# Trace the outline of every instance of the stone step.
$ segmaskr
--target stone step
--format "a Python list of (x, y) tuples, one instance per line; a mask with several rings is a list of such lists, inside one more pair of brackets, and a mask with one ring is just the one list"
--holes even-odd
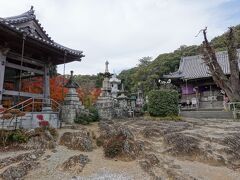
[(180, 116), (184, 117), (197, 118), (207, 118), (212, 119), (210, 118), (217, 119), (233, 119), (233, 114), (232, 112), (220, 111), (182, 111), (181, 113), (180, 111)]

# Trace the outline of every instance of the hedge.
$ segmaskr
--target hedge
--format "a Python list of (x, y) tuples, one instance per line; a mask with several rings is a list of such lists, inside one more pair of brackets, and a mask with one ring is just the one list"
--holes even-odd
[(161, 117), (172, 116), (177, 116), (178, 114), (178, 106), (179, 96), (177, 91), (171, 90), (153, 90), (149, 92), (148, 97), (148, 111), (151, 116), (157, 116)]

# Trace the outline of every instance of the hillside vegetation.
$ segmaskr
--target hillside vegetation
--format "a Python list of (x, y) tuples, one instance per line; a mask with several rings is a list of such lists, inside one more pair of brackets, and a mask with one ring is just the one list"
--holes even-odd
[[(181, 57), (188, 56), (196, 55), (201, 53), (201, 46), (194, 45), (188, 46), (183, 45), (179, 48), (171, 53), (167, 53), (161, 54), (155, 59), (151, 61), (149, 57), (145, 57), (139, 60), (140, 62), (138, 66), (127, 70), (123, 70), (119, 75), (119, 79), (124, 79), (125, 89), (131, 92), (136, 91), (137, 87), (140, 86), (147, 92), (156, 86), (156, 81), (160, 78), (165, 74), (176, 71), (178, 68)], [(211, 42), (214, 47), (218, 51), (226, 50), (226, 41), (225, 43), (226, 32), (220, 36), (213, 38)], [(236, 36), (238, 44), (238, 48), (240, 48), (240, 25), (235, 27), (236, 31)]]

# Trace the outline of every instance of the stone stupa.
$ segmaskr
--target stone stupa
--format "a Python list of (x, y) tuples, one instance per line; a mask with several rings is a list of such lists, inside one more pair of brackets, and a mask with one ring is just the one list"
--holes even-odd
[(81, 110), (85, 109), (80, 100), (77, 92), (76, 91), (77, 88), (79, 88), (79, 84), (74, 81), (73, 71), (71, 71), (71, 75), (68, 81), (65, 86), (67, 89), (68, 87), (68, 92), (65, 97), (64, 99), (64, 103), (62, 107), (62, 114), (61, 112), (62, 121), (66, 123), (70, 124), (74, 123), (74, 121), (78, 113), (81, 113)]
[(116, 77), (118, 76), (114, 73), (112, 77), (109, 81), (110, 81), (111, 89), (111, 93), (113, 98), (117, 98), (119, 91), (118, 87), (119, 85), (120, 83), (121, 85), (121, 80)]
[(102, 74), (104, 78), (101, 90), (101, 93), (96, 103), (96, 107), (97, 107), (100, 118), (101, 119), (112, 119), (114, 115), (114, 100), (111, 94), (111, 88), (110, 79), (112, 76), (111, 72), (110, 74), (108, 68), (109, 63), (107, 60), (105, 63), (105, 72), (103, 73)]

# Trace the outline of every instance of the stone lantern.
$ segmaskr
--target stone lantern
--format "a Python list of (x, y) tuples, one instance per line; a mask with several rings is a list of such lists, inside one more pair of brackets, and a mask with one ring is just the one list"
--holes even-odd
[(64, 100), (64, 104), (62, 107), (62, 118), (63, 122), (69, 123), (70, 124), (74, 123), (74, 121), (77, 115), (81, 110), (82, 109), (84, 109), (84, 107), (78, 96), (78, 94), (76, 91), (77, 88), (79, 88), (78, 82), (77, 84), (74, 80), (73, 73), (73, 71), (71, 71), (71, 75), (68, 81), (65, 86), (67, 89), (68, 87), (68, 92), (65, 97)]
[(120, 83), (121, 85), (121, 80), (119, 80), (116, 76), (116, 74), (113, 74), (112, 78), (109, 80), (111, 85), (111, 94), (113, 98), (117, 98), (118, 92), (119, 94), (119, 90), (118, 87)]
[(134, 110), (136, 106), (136, 100), (137, 98), (135, 94), (132, 94), (129, 99), (131, 108), (132, 109)]
[(127, 109), (128, 103), (128, 98), (125, 94), (124, 87), (122, 83), (122, 87), (120, 91), (119, 90), (120, 94), (117, 98), (119, 105), (119, 107), (123, 109)]

